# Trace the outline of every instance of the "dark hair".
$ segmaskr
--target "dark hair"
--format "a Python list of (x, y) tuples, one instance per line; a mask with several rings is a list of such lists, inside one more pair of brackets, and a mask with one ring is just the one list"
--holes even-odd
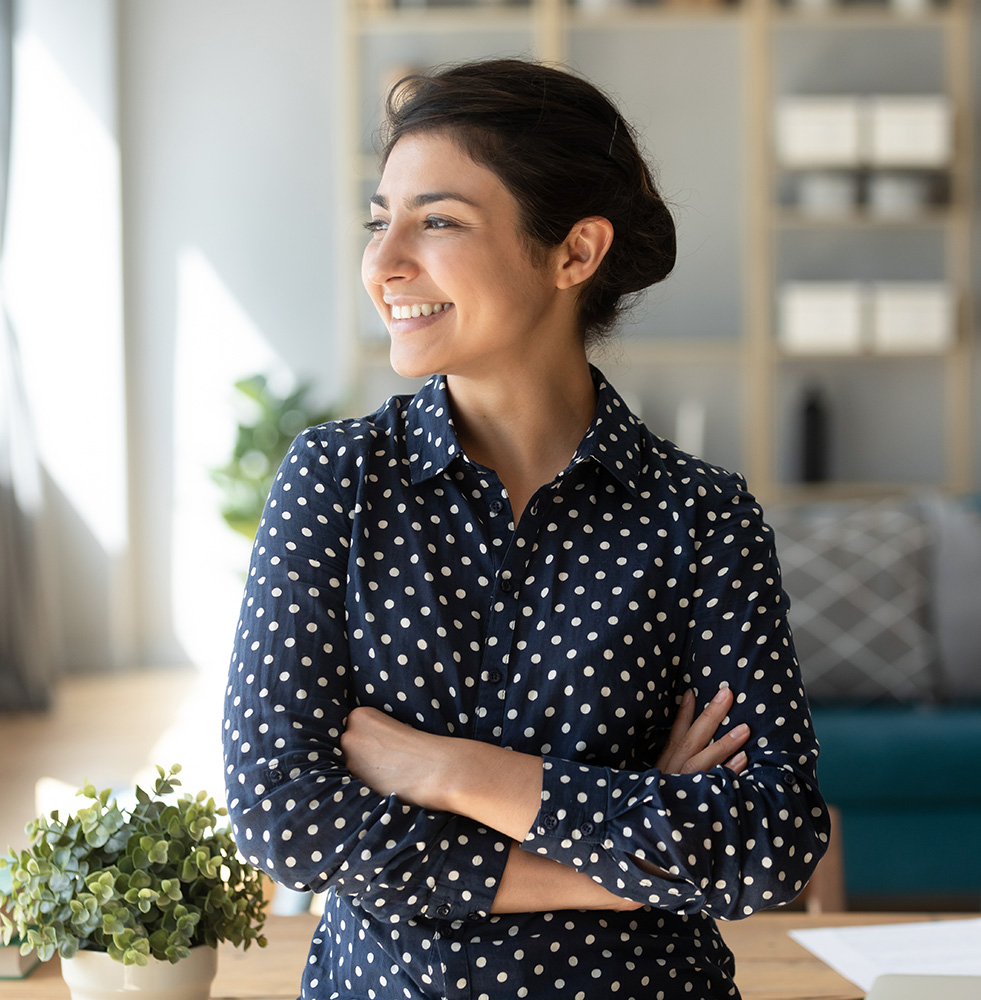
[(401, 80), (388, 95), (387, 121), (383, 131), (383, 165), (400, 137), (419, 131), (448, 132), (475, 162), (493, 171), (516, 198), (531, 251), (559, 246), (576, 222), (590, 216), (604, 216), (614, 227), (614, 240), (606, 256), (580, 295), (579, 314), (583, 335), (591, 341), (611, 329), (621, 310), (623, 297), (663, 280), (671, 271), (676, 257), (675, 222), (657, 190), (631, 129), (608, 98), (592, 84), (569, 73), (519, 58), (471, 62)]

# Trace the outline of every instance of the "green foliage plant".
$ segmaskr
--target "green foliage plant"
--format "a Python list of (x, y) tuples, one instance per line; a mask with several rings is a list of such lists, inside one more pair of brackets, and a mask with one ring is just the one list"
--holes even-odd
[(246, 949), (253, 943), (264, 948), (265, 905), (261, 872), (239, 858), (229, 827), (218, 820), (228, 813), (203, 792), (174, 796), (180, 765), (160, 768), (151, 794), (137, 787), (133, 809), (120, 808), (110, 789), (98, 791), (88, 782), (78, 793), (92, 803), (63, 819), (56, 810), (29, 823), (30, 848), (0, 856), (0, 868), (10, 869), (9, 887), (0, 888), (0, 937), (5, 945), (18, 935), (23, 953), (36, 949), (40, 960), (47, 961), (56, 953), (71, 959), (79, 949), (104, 952), (125, 965), (146, 965), (149, 958), (176, 963), (198, 944), (215, 947), (224, 940)]
[(257, 374), (235, 382), (236, 396), (249, 418), (239, 422), (235, 444), (229, 461), (222, 467), (212, 470), (211, 477), (222, 491), (221, 514), (228, 525), (251, 540), (255, 536), (266, 500), (279, 466), (295, 436), (306, 427), (322, 423), (337, 416), (333, 411), (313, 408), (308, 402), (309, 383), (301, 383), (285, 396), (278, 395), (271, 387), (265, 375)]

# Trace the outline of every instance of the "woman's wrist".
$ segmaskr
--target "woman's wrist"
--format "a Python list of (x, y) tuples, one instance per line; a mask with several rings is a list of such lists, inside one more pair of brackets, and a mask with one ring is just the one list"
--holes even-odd
[(512, 843), (506, 867), (491, 909), (491, 913), (537, 912), (552, 910), (578, 909), (623, 911), (639, 909), (643, 904), (614, 895), (586, 875), (543, 856), (522, 851), (517, 844)]
[(447, 811), (466, 816), (520, 842), (525, 838), (539, 810), (541, 798), (543, 760), (539, 757), (471, 740), (454, 740), (454, 746), (445, 748), (441, 764), (434, 772), (434, 780), (442, 783), (441, 789), (432, 791), (443, 801), (442, 807)]
[(425, 780), (423, 797), (424, 805), (434, 810), (448, 812), (460, 812), (455, 807), (460, 797), (459, 785), (464, 781), (468, 768), (462, 763), (466, 748), (472, 741), (459, 738), (430, 735), (419, 732), (420, 737), (427, 743), (425, 753), (432, 763)]

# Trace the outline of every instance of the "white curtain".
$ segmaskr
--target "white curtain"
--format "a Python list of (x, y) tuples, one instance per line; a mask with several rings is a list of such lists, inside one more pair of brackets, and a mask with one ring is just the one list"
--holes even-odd
[[(45, 612), (46, 594), (43, 578), (42, 537), (43, 487), (21, 367), (16, 332), (12, 327), (4, 304), (2, 269), (0, 265), (0, 712), (45, 708), (51, 697), (51, 658), (47, 641), (52, 625)], [(13, 65), (13, 0), (0, 0), (0, 262), (2, 266), (10, 153)]]

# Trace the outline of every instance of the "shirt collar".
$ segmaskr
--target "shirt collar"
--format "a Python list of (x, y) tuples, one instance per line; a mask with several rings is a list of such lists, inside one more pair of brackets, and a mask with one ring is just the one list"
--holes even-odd
[[(597, 368), (590, 366), (597, 393), (597, 404), (592, 422), (563, 475), (568, 474), (573, 468), (590, 459), (601, 465), (632, 493), (637, 494), (639, 475), (642, 469), (641, 423)], [(406, 441), (411, 482), (417, 484), (442, 473), (457, 456), (464, 456), (454, 428), (445, 376), (433, 375), (409, 402), (406, 417)]]
[(575, 453), (566, 472), (590, 458), (605, 468), (633, 494), (637, 494), (640, 474), (643, 468), (642, 423), (633, 413), (622, 398), (596, 367), (590, 366), (597, 393), (597, 405), (592, 422)]
[(411, 482), (415, 485), (443, 472), (454, 458), (462, 453), (453, 422), (445, 376), (432, 375), (409, 402), (406, 417), (406, 443)]

